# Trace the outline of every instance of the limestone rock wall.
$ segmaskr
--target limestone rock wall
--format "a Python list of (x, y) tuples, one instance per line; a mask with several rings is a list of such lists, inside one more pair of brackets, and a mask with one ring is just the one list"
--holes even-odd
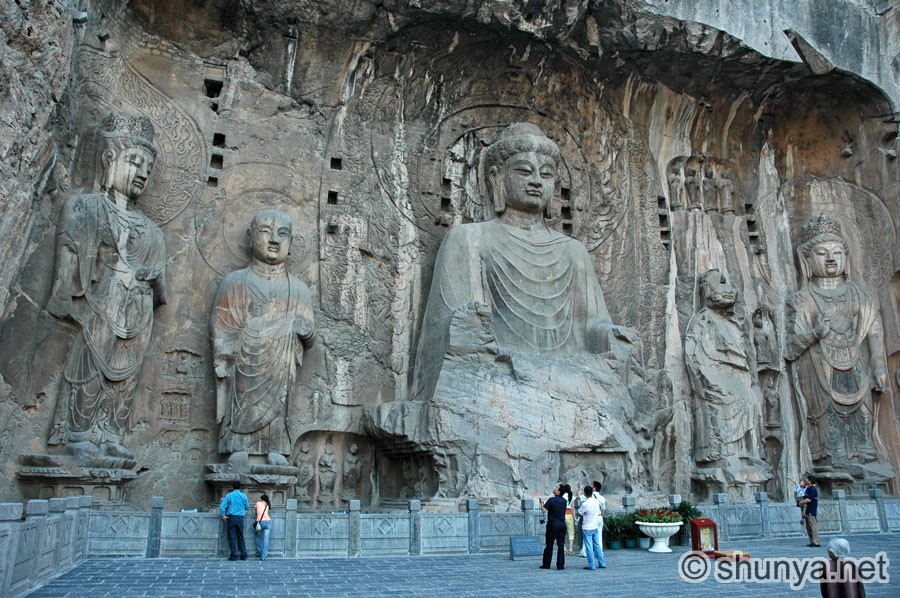
[[(43, 452), (61, 386), (61, 368), (76, 330), (44, 311), (53, 275), (54, 229), (65, 194), (95, 184), (96, 122), (112, 109), (147, 114), (158, 130), (160, 157), (141, 207), (165, 231), (170, 302), (156, 310), (154, 337), (144, 363), (129, 440), (143, 472), (126, 487), (125, 501), (142, 507), (156, 494), (184, 507), (205, 507), (215, 494), (204, 481), (207, 465), (219, 463), (208, 321), (213, 295), (223, 275), (248, 263), (247, 227), (254, 212), (272, 206), (292, 215), (296, 237), (287, 268), (308, 283), (315, 299), (319, 341), (306, 356), (288, 425), (298, 441), (290, 461), (314, 470), (328, 446), (337, 454), (328, 508), (357, 493), (365, 504), (428, 493), (434, 479), (425, 456), (365, 434), (366, 415), (381, 403), (407, 400), (420, 323), (437, 248), (450, 226), (485, 218), (477, 153), (505, 125), (517, 119), (538, 123), (561, 147), (564, 162), (549, 224), (584, 243), (593, 258), (613, 319), (640, 332), (653, 395), (640, 420), (650, 441), (640, 443), (640, 488), (646, 501), (676, 491), (702, 499), (711, 489), (693, 479), (693, 401), (682, 346), (686, 326), (698, 306), (697, 278), (712, 267), (728, 271), (748, 323), (762, 307), (770, 311), (779, 352), (784, 344), (784, 298), (799, 285), (794, 250), (796, 227), (819, 209), (836, 213), (851, 231), (854, 274), (880, 293), (892, 373), (900, 360), (900, 319), (896, 310), (898, 192), (897, 129), (892, 110), (900, 98), (894, 67), (898, 7), (895, 2), (829, 1), (805, 11), (787, 10), (794, 3), (670, 2), (363, 2), (210, 0), (198, 3), (96, 0), (79, 4), (4, 5), (2, 124), (0, 287), (7, 293), (0, 337), (0, 371), (9, 388), (0, 408), (7, 426), (0, 452), (7, 473), (0, 499), (13, 501), (42, 490), (16, 482), (20, 454)], [(781, 356), (753, 374), (772, 411), (759, 425), (772, 477), (768, 483), (748, 482), (739, 492), (783, 492), (783, 478), (803, 466), (799, 419)], [(691, 209), (692, 198), (710, 197), (724, 170), (732, 178), (733, 212), (717, 204)], [(364, 462), (351, 490), (339, 488), (346, 451), (356, 442)], [(315, 471), (287, 493), (314, 501), (325, 485)], [(694, 183), (670, 184), (670, 175), (686, 176), (694, 169)], [(548, 489), (526, 488), (535, 497)]]

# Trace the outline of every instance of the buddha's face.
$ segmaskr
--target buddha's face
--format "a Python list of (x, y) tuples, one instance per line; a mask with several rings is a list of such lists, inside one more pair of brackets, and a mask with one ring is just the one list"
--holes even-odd
[(150, 150), (139, 145), (122, 148), (118, 151), (107, 166), (106, 180), (108, 188), (123, 195), (135, 201), (144, 191), (154, 164), (154, 156)]
[(501, 178), (504, 191), (506, 208), (526, 212), (541, 212), (544, 208), (551, 201), (554, 190), (556, 178), (556, 163), (552, 157), (541, 153), (533, 152), (523, 152), (512, 155), (499, 170), (498, 174)]
[(292, 227), (290, 219), (284, 215), (274, 214), (264, 214), (256, 217), (251, 228), (251, 238), (254, 258), (267, 264), (274, 265), (284, 262), (288, 254), (292, 238)]
[(807, 261), (808, 263), (811, 276), (817, 278), (834, 278), (842, 276), (844, 273), (846, 262), (846, 251), (843, 243), (839, 241), (824, 241), (815, 245), (810, 249)]
[(705, 284), (705, 300), (707, 305), (711, 307), (728, 307), (734, 305), (736, 298), (736, 293), (735, 289), (724, 275), (720, 276), (713, 276), (706, 279)]

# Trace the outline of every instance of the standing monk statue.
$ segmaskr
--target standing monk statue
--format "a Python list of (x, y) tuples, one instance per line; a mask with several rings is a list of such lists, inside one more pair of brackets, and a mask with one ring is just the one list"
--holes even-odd
[(313, 345), (316, 332), (310, 291), (305, 283), (287, 272), (284, 264), (292, 241), (292, 222), (287, 214), (274, 210), (262, 210), (254, 216), (249, 231), (252, 248), (252, 261), (248, 267), (228, 274), (219, 286), (211, 319), (214, 364), (217, 381), (217, 420), (219, 424), (219, 452), (225, 454), (246, 452), (251, 455), (269, 455), (271, 463), (282, 464), (294, 445), (287, 426), (287, 414), (298, 366), (302, 366), (304, 351)]
[(886, 389), (887, 380), (882, 326), (879, 303), (874, 291), (866, 285), (847, 280), (848, 248), (838, 223), (823, 215), (802, 226), (798, 254), (805, 285), (790, 298), (787, 311), (788, 337), (786, 359), (794, 364), (795, 391), (800, 399), (800, 408), (805, 410), (805, 434), (816, 473), (841, 472), (860, 478), (867, 477), (865, 464), (878, 461), (875, 443), (875, 402)]
[(55, 279), (47, 310), (56, 317), (73, 320), (81, 329), (70, 351), (64, 372), (64, 380), (49, 444), (65, 444), (76, 459), (82, 462), (94, 455), (130, 459), (132, 455), (122, 444), (129, 427), (138, 376), (151, 337), (155, 306), (165, 303), (165, 275), (166, 253), (163, 232), (133, 204), (146, 189), (156, 155), (153, 126), (147, 117), (116, 113), (106, 118), (100, 126), (100, 192), (73, 196), (64, 205), (57, 230)]

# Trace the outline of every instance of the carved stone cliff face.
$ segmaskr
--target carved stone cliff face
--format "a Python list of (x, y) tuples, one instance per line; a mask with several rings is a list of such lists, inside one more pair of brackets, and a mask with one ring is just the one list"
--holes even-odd
[[(4, 70), (2, 190), (0, 288), (8, 290), (0, 330), (0, 373), (8, 386), (0, 407), (0, 459), (16, 472), (21, 454), (53, 453), (47, 440), (64, 384), (61, 371), (79, 330), (48, 313), (61, 208), (71, 195), (96, 189), (97, 123), (112, 110), (147, 115), (157, 132), (153, 179), (137, 205), (165, 234), (168, 303), (156, 309), (125, 441), (143, 472), (125, 486), (124, 501), (142, 507), (156, 494), (182, 507), (205, 506), (215, 495), (203, 480), (208, 466), (225, 467), (217, 448), (215, 381), (207, 324), (216, 289), (225, 274), (248, 266), (247, 223), (260, 209), (279, 209), (291, 216), (295, 238), (285, 267), (310, 287), (318, 336), (291, 391), (290, 437), (297, 439), (288, 460), (300, 473), (283, 495), (326, 508), (357, 495), (365, 504), (430, 495), (449, 486), (462, 494), (511, 488), (508, 498), (544, 495), (557, 477), (573, 484), (603, 468), (609, 497), (634, 489), (649, 501), (673, 492), (703, 498), (713, 489), (696, 470), (692, 407), (697, 398), (685, 364), (684, 339), (689, 320), (699, 311), (698, 279), (711, 268), (725, 272), (737, 291), (750, 382), (763, 396), (752, 448), (773, 472), (742, 489), (783, 495), (782, 479), (811, 464), (801, 397), (792, 390), (785, 352), (785, 302), (801, 281), (794, 251), (799, 225), (822, 212), (841, 223), (850, 251), (849, 278), (869, 286), (881, 304), (887, 369), (893, 381), (900, 357), (896, 275), (900, 262), (896, 104), (892, 70), (852, 44), (832, 44), (843, 22), (831, 12), (791, 14), (780, 0), (766, 2), (768, 35), (749, 25), (759, 15), (695, 13), (683, 2), (364, 2), (211, 0), (201, 3), (95, 0), (74, 14), (44, 7), (4, 17)], [(614, 322), (637, 330), (642, 344), (643, 387), (598, 400), (634, 428), (632, 441), (615, 443), (595, 421), (580, 409), (561, 417), (502, 413), (508, 405), (478, 405), (491, 424), (466, 441), (488, 442), (493, 427), (515, 440), (516, 452), (499, 468), (496, 451), (469, 451), (463, 459), (469, 482), (442, 483), (449, 451), (436, 436), (416, 445), (399, 435), (375, 436), (370, 425), (379, 404), (407, 402), (436, 251), (450, 228), (490, 216), (480, 151), (514, 120), (538, 124), (561, 149), (560, 170), (546, 225), (586, 246)], [(889, 56), (897, 5), (845, 1), (855, 31), (870, 32)], [(541, 426), (572, 430), (580, 445), (544, 462), (529, 462)], [(50, 492), (93, 492), (91, 484), (70, 488), (50, 477), (9, 483), (0, 492), (3, 501)], [(892, 432), (883, 436), (882, 456), (898, 469), (900, 442)], [(492, 479), (511, 464), (541, 472)], [(835, 486), (855, 491), (858, 481), (836, 479)], [(446, 396), (466, 396), (463, 387), (444, 389)]]

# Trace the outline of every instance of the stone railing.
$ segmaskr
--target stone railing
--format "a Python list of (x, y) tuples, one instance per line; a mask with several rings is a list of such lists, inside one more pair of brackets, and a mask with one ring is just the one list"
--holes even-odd
[[(226, 557), (228, 548), (221, 518), (214, 512), (163, 512), (164, 498), (153, 497), (150, 512), (92, 509), (91, 497), (75, 497), (0, 504), (0, 596), (19, 596), (90, 557)], [(423, 510), (420, 500), (409, 500), (405, 511), (361, 512), (359, 501), (351, 501), (347, 511), (330, 513), (299, 513), (296, 500), (288, 500), (285, 508), (274, 510), (270, 547), (270, 555), (290, 558), (445, 555), (508, 552), (512, 536), (543, 535), (535, 499), (521, 500), (521, 512), (481, 512), (477, 499), (466, 500), (466, 512), (448, 513)], [(717, 523), (719, 540), (733, 540), (804, 536), (798, 508), (792, 503), (769, 503), (766, 493), (757, 493), (755, 503), (728, 503), (724, 494), (714, 496), (713, 505), (698, 505), (703, 514)], [(869, 499), (849, 498), (837, 490), (832, 498), (820, 500), (818, 521), (822, 534), (900, 533), (900, 499), (884, 498), (880, 490), (871, 490)], [(252, 512), (244, 519), (248, 550), (253, 553)], [(635, 497), (625, 496), (621, 498), (626, 512), (635, 509)], [(681, 496), (671, 495), (668, 500), (673, 506), (681, 502)]]
[(36, 586), (75, 566), (86, 558), (88, 552), (87, 539), (91, 513), (92, 497), (53, 498), (48, 500), (31, 500), (25, 505), (18, 503), (0, 503), (0, 596), (14, 597), (23, 595)]
[[(285, 508), (273, 510), (273, 525), (270, 537), (270, 555), (291, 558), (442, 555), (448, 554), (504, 553), (509, 551), (509, 537), (544, 534), (536, 501), (531, 499), (521, 500), (521, 512), (481, 512), (477, 500), (469, 499), (464, 513), (425, 512), (419, 500), (408, 501), (408, 510), (377, 513), (361, 512), (359, 501), (351, 501), (347, 511), (330, 513), (299, 513), (296, 500), (288, 500)], [(163, 497), (154, 497), (151, 512), (95, 510), (92, 515), (88, 544), (90, 556), (193, 557), (227, 556), (228, 546), (223, 523), (216, 512), (163, 512)], [(724, 495), (716, 495), (713, 505), (698, 505), (703, 514), (717, 522), (719, 540), (804, 536), (799, 510), (793, 503), (769, 503), (766, 493), (757, 493), (755, 504), (727, 503)], [(869, 499), (848, 499), (838, 490), (832, 499), (820, 500), (818, 521), (824, 535), (875, 532), (900, 532), (900, 499), (885, 499), (876, 489)], [(249, 512), (244, 525), (248, 551), (253, 552), (253, 514)], [(623, 496), (622, 502), (626, 511), (635, 510), (635, 497)], [(672, 506), (681, 503), (681, 496), (673, 495), (668, 498)]]

